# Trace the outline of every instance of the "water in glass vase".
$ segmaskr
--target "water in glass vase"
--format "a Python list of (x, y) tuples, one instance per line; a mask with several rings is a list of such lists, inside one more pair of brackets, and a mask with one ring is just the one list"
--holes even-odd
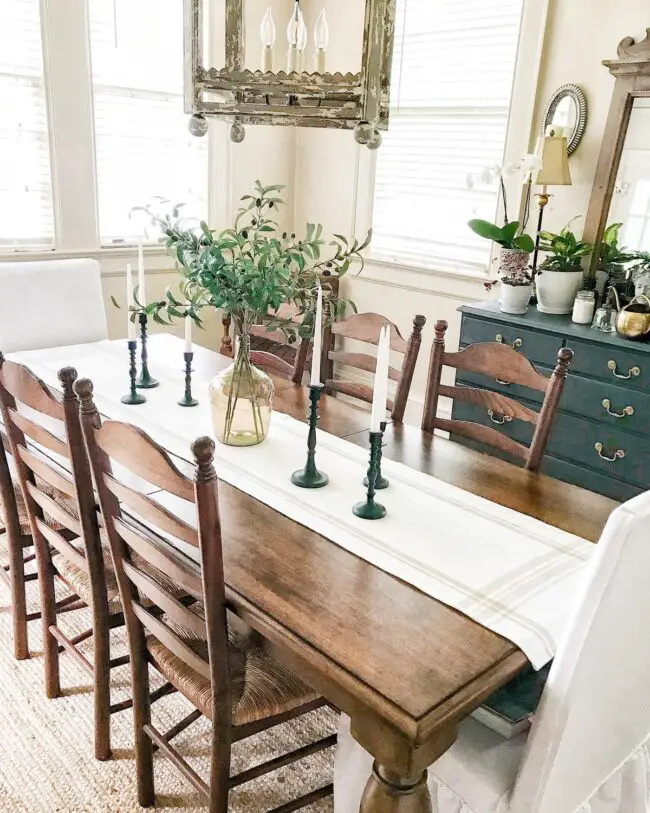
[(227, 445), (238, 446), (249, 446), (261, 443), (265, 438), (269, 429), (274, 392), (274, 386), (270, 377), (250, 362), (250, 342), (248, 337), (243, 337), (237, 344), (236, 358), (232, 364), (212, 380), (209, 386), (209, 393), (214, 431), (218, 440)]

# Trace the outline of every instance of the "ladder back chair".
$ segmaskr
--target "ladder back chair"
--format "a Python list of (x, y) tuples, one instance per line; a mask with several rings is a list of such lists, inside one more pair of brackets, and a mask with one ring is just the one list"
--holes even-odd
[[(393, 422), (402, 422), (405, 410), (422, 339), (422, 329), (426, 322), (425, 316), (416, 315), (413, 321), (413, 329), (408, 341), (404, 340), (397, 326), (381, 315), (374, 313), (365, 313), (354, 315), (331, 326), (333, 336), (373, 345), (378, 344), (382, 327), (388, 324), (391, 328), (390, 341), (390, 350), (404, 355), (400, 370), (393, 367), (389, 367), (389, 378), (396, 383), (395, 396), (394, 400), (387, 399), (387, 408)], [(339, 393), (358, 399), (367, 403), (372, 403), (374, 387), (360, 382), (343, 379), (334, 379), (330, 377), (325, 381), (325, 391), (331, 395)], [(362, 352), (332, 349), (328, 353), (328, 358), (332, 362), (369, 373), (376, 373), (376, 357)]]
[[(0, 427), (0, 546), (6, 563), (0, 565), (0, 580), (10, 589), (14, 654), (16, 660), (22, 660), (30, 657), (28, 641), (28, 622), (40, 618), (40, 612), (27, 613), (26, 583), (35, 580), (38, 575), (34, 572), (28, 573), (26, 567), (35, 560), (31, 531), (24, 501), (17, 481), (12, 475), (8, 456), (11, 456), (11, 447), (4, 428)], [(0, 353), (0, 370), (4, 361)]]
[[(102, 542), (89, 462), (86, 454), (77, 400), (72, 387), (78, 373), (70, 366), (58, 371), (64, 397), (60, 400), (25, 366), (5, 360), (2, 366), (0, 380), (0, 405), (17, 470), (35, 548), (40, 592), (46, 694), (50, 699), (61, 695), (59, 654), (66, 651), (81, 669), (92, 678), (94, 693), (94, 748), (97, 759), (106, 760), (110, 755), (110, 715), (131, 706), (130, 700), (111, 705), (110, 670), (129, 662), (126, 657), (110, 658), (110, 630), (124, 624), (108, 546)], [(71, 638), (61, 629), (59, 615), (88, 607), (91, 611), (92, 627)], [(80, 643), (93, 638), (93, 663), (79, 648)], [(69, 595), (57, 602), (55, 596), (55, 581), (68, 587)]]
[[(110, 420), (101, 425), (93, 402), (91, 381), (79, 380), (77, 386), (86, 441), (111, 546), (128, 632), (133, 690), (138, 798), (142, 807), (155, 804), (152, 758), (157, 747), (204, 798), (211, 813), (227, 813), (229, 790), (294, 761), (336, 744), (334, 735), (230, 777), (231, 744), (322, 706), (326, 701), (261, 650), (255, 637), (240, 619), (227, 612), (216, 474), (213, 465), (214, 442), (204, 436), (191, 446), (196, 465), (194, 481), (177, 469), (167, 453), (139, 428)], [(170, 681), (196, 708), (164, 734), (152, 725), (149, 698), (149, 665)], [(212, 720), (212, 746), (210, 778), (205, 782), (172, 745), (171, 740), (203, 715)], [(150, 481), (196, 517), (196, 527), (152, 498), (130, 489), (113, 474), (113, 462)], [(136, 556), (164, 571), (197, 602), (185, 605), (149, 577), (136, 560)], [(276, 813), (296, 810), (333, 792), (330, 784), (276, 809)], [(184, 551), (195, 549), (200, 565)], [(159, 611), (156, 615), (143, 601), (144, 597)]]
[[(573, 353), (569, 348), (561, 348), (558, 352), (556, 366), (549, 379), (541, 374), (528, 359), (512, 347), (495, 342), (475, 343), (453, 354), (445, 351), (445, 334), (449, 324), (441, 319), (435, 323), (435, 336), (431, 353), (422, 424), (422, 430), (432, 433), (436, 428), (476, 442), (489, 445), (523, 461), (526, 469), (538, 471), (558, 408)], [(535, 411), (506, 395), (477, 387), (449, 386), (440, 383), (443, 366), (481, 374), (501, 382), (514, 383), (543, 393), (544, 397), (540, 412)], [(440, 395), (456, 400), (484, 407), (490, 420), (497, 425), (509, 424), (513, 420), (525, 421), (535, 427), (530, 448), (494, 428), (480, 423), (455, 419), (442, 419), (436, 414)]]

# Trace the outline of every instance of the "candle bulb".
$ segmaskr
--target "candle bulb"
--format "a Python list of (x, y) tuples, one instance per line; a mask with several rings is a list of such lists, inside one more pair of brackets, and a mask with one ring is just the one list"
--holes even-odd
[(141, 306), (145, 307), (146, 303), (145, 275), (144, 260), (143, 243), (142, 238), (139, 238), (138, 243), (138, 300)]
[(192, 353), (192, 319), (189, 314), (185, 316), (185, 353)]
[(322, 346), (322, 288), (319, 281), (318, 286), (316, 310), (314, 326), (314, 334), (312, 354), (311, 378), (310, 383), (313, 386), (320, 384), (320, 369)]
[(289, 46), (287, 57), (287, 72), (290, 73), (296, 71), (298, 66), (298, 49), (300, 28), (301, 16), (300, 8), (298, 0), (295, 0), (293, 11), (287, 27), (287, 39)]
[(269, 7), (266, 12), (262, 22), (260, 31), (262, 44), (262, 64), (261, 68), (263, 72), (269, 72), (273, 70), (273, 47), (275, 43), (276, 35), (276, 31), (275, 24), (273, 19), (271, 7)]
[(323, 74), (326, 70), (326, 51), (329, 41), (329, 29), (324, 8), (318, 18), (314, 30), (314, 42), (316, 47), (315, 58), (315, 69), (317, 73)]
[(390, 349), (390, 326), (384, 326), (381, 331), (377, 351), (377, 357), (372, 406), (370, 431), (376, 433), (381, 431), (381, 423), (385, 420), (386, 414), (386, 405), (388, 389), (388, 380)]
[(133, 276), (131, 263), (129, 262), (126, 267), (127, 304), (127, 337), (129, 341), (136, 341), (136, 325), (131, 319), (131, 314), (130, 310), (134, 303), (133, 292)]

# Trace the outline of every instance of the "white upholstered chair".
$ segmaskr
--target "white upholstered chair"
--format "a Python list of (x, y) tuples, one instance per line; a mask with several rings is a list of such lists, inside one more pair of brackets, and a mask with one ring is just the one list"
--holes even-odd
[(108, 337), (101, 283), (99, 262), (91, 259), (70, 259), (72, 260), (16, 261), (0, 263), (0, 349), (4, 353), (97, 341)]
[[(619, 507), (612, 515), (604, 531), (585, 581), (585, 585), (558, 649), (531, 732), (507, 741), (471, 719), (461, 724), (457, 743), (428, 770), (434, 813), (648, 813), (650, 806), (650, 652), (648, 637), (650, 607), (650, 491)], [(348, 718), (342, 720), (335, 770), (335, 813), (357, 813), (372, 763), (371, 757), (351, 738)]]

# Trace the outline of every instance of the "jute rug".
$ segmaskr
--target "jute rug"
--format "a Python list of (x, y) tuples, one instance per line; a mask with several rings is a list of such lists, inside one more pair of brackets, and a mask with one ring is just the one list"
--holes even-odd
[[(50, 701), (45, 697), (39, 621), (30, 623), (30, 647), (34, 657), (21, 663), (13, 659), (8, 589), (0, 584), (0, 811), (21, 813), (130, 813), (143, 810), (137, 803), (131, 710), (112, 715), (112, 760), (98, 763), (93, 756), (93, 718), (91, 685), (87, 677), (66, 654), (61, 655), (62, 697)], [(229, 804), (233, 813), (262, 813), (331, 781), (333, 766), (333, 748), (232, 791)], [(335, 731), (337, 718), (330, 710), (321, 710), (234, 746), (232, 770), (234, 774)], [(198, 795), (163, 756), (155, 754), (156, 808), (164, 813), (205, 811)], [(204, 778), (208, 777), (210, 724), (202, 718), (173, 741)], [(183, 718), (192, 707), (177, 694), (162, 699), (153, 706), (154, 724), (163, 732)], [(90, 627), (86, 610), (61, 616), (63, 630), (73, 635)], [(113, 670), (114, 703), (127, 696), (129, 677), (128, 666)], [(126, 651), (124, 630), (113, 631), (114, 657)], [(311, 813), (329, 813), (333, 807), (330, 798), (303, 809)], [(32, 582), (30, 609), (37, 609)]]

